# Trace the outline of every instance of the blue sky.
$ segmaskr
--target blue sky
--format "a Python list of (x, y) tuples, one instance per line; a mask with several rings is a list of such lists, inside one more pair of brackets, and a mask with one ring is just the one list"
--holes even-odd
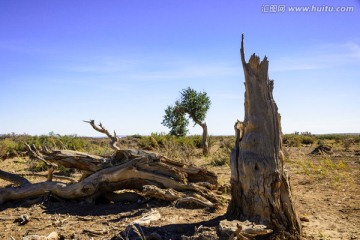
[[(206, 121), (211, 135), (232, 135), (235, 119), (243, 119), (244, 76), (240, 61), (239, 52), (241, 34), (245, 32), (245, 47), (247, 58), (254, 52), (262, 58), (266, 55), (270, 61), (269, 72), (270, 78), (275, 80), (274, 96), (282, 116), (283, 133), (309, 131), (316, 133), (349, 133), (360, 132), (360, 26), (360, 2), (356, 0), (351, 1), (317, 0), (310, 1), (246, 0), (205, 0), (194, 1), (188, 0), (80, 0), (76, 1), (64, 0), (1, 0), (0, 5), (0, 133), (11, 133), (46, 134), (52, 131), (61, 134), (76, 134), (84, 136), (99, 136), (90, 126), (81, 121), (91, 119), (100, 120), (110, 131), (116, 130), (119, 135), (144, 134), (169, 131), (161, 123), (165, 108), (179, 97), (179, 91), (189, 86), (197, 90), (207, 92), (212, 102)], [(353, 7), (353, 12), (291, 12), (291, 6), (306, 7), (341, 7), (348, 6)], [(275, 5), (285, 5), (285, 12), (265, 12)], [(201, 134), (201, 127), (190, 125), (190, 134)]]

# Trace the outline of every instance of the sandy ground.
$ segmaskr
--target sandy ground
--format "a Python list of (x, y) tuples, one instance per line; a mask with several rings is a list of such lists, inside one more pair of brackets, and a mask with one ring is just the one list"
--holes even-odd
[[(147, 233), (155, 232), (163, 236), (163, 239), (179, 239), (182, 234), (191, 234), (195, 228), (201, 225), (211, 226), (213, 222), (221, 218), (226, 210), (226, 206), (230, 196), (225, 194), (223, 206), (212, 212), (202, 209), (191, 209), (181, 208), (162, 202), (152, 200), (142, 203), (130, 203), (126, 204), (110, 203), (64, 202), (51, 198), (41, 198), (31, 202), (6, 204), (0, 207), (0, 239), (21, 239), (35, 235), (41, 235), (46, 236), (55, 231), (66, 239), (110, 239), (123, 231), (128, 227), (128, 233), (131, 237), (129, 225), (135, 220), (157, 211), (161, 215), (160, 219), (152, 222), (141, 230)], [(312, 156), (308, 154), (311, 148), (287, 148), (287, 156), (286, 167), (289, 171), (296, 208), (299, 216), (302, 220), (303, 232), (303, 239), (360, 239), (360, 157), (350, 153), (338, 153), (331, 157), (317, 156)], [(28, 165), (26, 159), (14, 158), (0, 162), (0, 166), (2, 170), (25, 173)], [(229, 183), (230, 170), (227, 165), (220, 167), (211, 167), (219, 176), (220, 183)], [(20, 226), (14, 221), (22, 215), (26, 215), (30, 218), (27, 224)], [(33, 182), (46, 180), (38, 176), (28, 178)], [(10, 183), (0, 180), (0, 187), (4, 187)]]

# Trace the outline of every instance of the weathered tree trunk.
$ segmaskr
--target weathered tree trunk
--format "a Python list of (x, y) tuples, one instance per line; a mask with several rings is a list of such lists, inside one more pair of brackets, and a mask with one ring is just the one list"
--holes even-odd
[(288, 176), (283, 166), (283, 158), (281, 142), (281, 135), (280, 116), (275, 102), (272, 95), (273, 87), (273, 81), (268, 78), (268, 61), (266, 57), (260, 62), (259, 57), (253, 54), (247, 64), (245, 59), (244, 46), (244, 36), (242, 36), (241, 48), (240, 53), (245, 76), (245, 115), (244, 122), (237, 122), (235, 126), (236, 134), (236, 145), (234, 150), (231, 155), (231, 194), (232, 198), (228, 208), (228, 217), (242, 220), (246, 219), (261, 224), (263, 224), (274, 230), (275, 233), (287, 239), (300, 239), (301, 228), (293, 204)]
[(208, 134), (208, 130), (206, 122), (203, 122), (198, 119), (195, 115), (190, 112), (185, 112), (188, 113), (191, 119), (203, 129), (202, 138), (202, 143), (203, 155), (206, 156), (209, 154)]
[(209, 152), (208, 135), (208, 131), (206, 123), (202, 123), (199, 125), (203, 128), (202, 141), (203, 155), (207, 156)]
[(189, 113), (190, 116), (196, 124), (198, 124), (201, 128), (202, 126), (203, 131), (202, 138), (202, 143), (203, 155), (207, 156), (209, 152), (208, 137), (208, 131), (207, 124), (204, 122), (202, 122), (195, 118), (195, 116), (194, 116)]

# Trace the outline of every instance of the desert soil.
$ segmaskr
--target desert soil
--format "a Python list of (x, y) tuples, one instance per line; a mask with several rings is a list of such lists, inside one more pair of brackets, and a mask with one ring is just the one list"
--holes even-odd
[[(202, 226), (211, 226), (222, 217), (225, 212), (230, 196), (224, 192), (223, 206), (214, 211), (203, 209), (192, 209), (179, 207), (163, 202), (156, 201), (151, 199), (141, 203), (110, 203), (66, 202), (51, 197), (36, 199), (31, 201), (14, 203), (6, 203), (0, 206), (0, 239), (22, 239), (27, 236), (36, 235), (46, 236), (55, 231), (66, 239), (110, 239), (126, 229), (129, 230), (132, 222), (156, 211), (160, 212), (161, 218), (141, 227), (144, 232), (162, 235), (164, 239), (179, 239), (181, 235), (191, 235), (196, 227)], [(287, 159), (285, 164), (290, 176), (295, 205), (303, 227), (303, 239), (360, 239), (360, 157), (352, 152), (339, 152), (330, 157), (308, 155), (312, 147), (286, 148)], [(28, 160), (24, 158), (12, 158), (0, 162), (0, 166), (2, 170), (19, 173), (28, 173)], [(230, 170), (228, 166), (214, 167), (210, 166), (204, 161), (196, 161), (218, 173), (220, 184), (229, 184)], [(29, 222), (23, 225), (19, 225), (14, 221), (23, 215), (28, 215)], [(45, 181), (44, 177), (35, 176), (27, 178), (32, 182)], [(8, 186), (8, 182), (0, 180), (0, 187)], [(130, 231), (128, 233), (131, 239)]]

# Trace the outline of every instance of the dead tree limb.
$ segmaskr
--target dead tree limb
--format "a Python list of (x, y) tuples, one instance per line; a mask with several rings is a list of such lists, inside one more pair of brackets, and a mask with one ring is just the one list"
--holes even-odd
[[(47, 181), (51, 182), (53, 178), (53, 173), (55, 169), (56, 167), (57, 169), (57, 165), (54, 164), (48, 161), (42, 157), (34, 145), (32, 148), (29, 144), (25, 143), (26, 146), (31, 155), (36, 156), (36, 158), (40, 160), (45, 163), (45, 164), (48, 168), (48, 170)], [(46, 148), (44, 149), (47, 151), (49, 151)]]
[[(203, 207), (215, 207), (219, 202), (212, 191), (217, 188), (217, 177), (214, 173), (202, 168), (172, 160), (164, 156), (151, 152), (140, 150), (121, 150), (116, 144), (118, 141), (115, 131), (113, 136), (100, 124), (96, 126), (94, 120), (87, 121), (95, 130), (105, 134), (111, 139), (111, 145), (115, 151), (113, 155), (107, 158), (75, 151), (67, 150), (59, 150), (37, 149), (35, 146), (31, 147), (27, 145), (30, 156), (44, 162), (49, 168), (48, 180), (44, 182), (32, 184), (23, 177), (1, 171), (0, 178), (8, 180), (21, 186), (19, 187), (9, 187), (0, 189), (0, 204), (7, 201), (18, 200), (37, 197), (50, 194), (56, 197), (64, 199), (93, 199), (110, 193), (116, 190), (123, 190), (128, 189), (135, 190), (145, 197), (151, 197), (173, 202), (199, 205)], [(54, 168), (61, 165), (67, 168), (71, 168), (86, 172), (86, 175), (77, 182), (71, 184), (67, 184), (62, 182), (52, 182)]]
[(94, 120), (86, 121), (84, 119), (84, 122), (89, 123), (93, 128), (94, 129), (99, 132), (104, 134), (109, 138), (111, 139), (110, 145), (112, 149), (116, 150), (120, 150), (120, 149), (117, 145), (119, 138), (117, 136), (115, 131), (114, 130), (114, 135), (111, 135), (108, 130), (107, 130), (102, 126), (101, 121), (98, 126), (96, 125)]
[[(34, 150), (29, 152), (30, 156), (37, 159), (48, 162), (49, 163), (53, 163), (57, 165), (61, 165), (68, 168), (74, 168), (80, 170), (91, 172), (95, 172), (102, 169), (108, 160), (107, 158), (102, 157), (88, 154), (76, 151), (68, 150), (54, 150), (52, 151)], [(51, 166), (53, 165), (48, 164)]]
[[(108, 192), (125, 189), (134, 189), (143, 192), (144, 197), (150, 194), (144, 189), (143, 185), (151, 185), (161, 189), (172, 189), (179, 192), (179, 197), (167, 200), (172, 201), (176, 201), (183, 198), (189, 202), (198, 203), (204, 203), (201, 205), (210, 207), (217, 203), (217, 199), (211, 190), (216, 189), (217, 183), (217, 176), (213, 173), (205, 169), (171, 160), (158, 154), (139, 150), (118, 150), (112, 157), (108, 159), (73, 151), (66, 150), (62, 151), (56, 151), (44, 152), (38, 151), (42, 158), (50, 162), (56, 162), (56, 164), (88, 171), (91, 172), (89, 176), (74, 184), (66, 184), (59, 182), (46, 182), (34, 184), (23, 185), (18, 188), (12, 188), (0, 189), (0, 203), (13, 200), (19, 200), (27, 198), (39, 197), (45, 194), (50, 194), (65, 199), (74, 199), (95, 198)], [(161, 195), (151, 195), (153, 197), (165, 200)]]
[[(25, 143), (26, 146), (30, 154), (31, 155), (35, 157), (41, 161), (45, 163), (46, 166), (50, 168), (52, 167), (56, 167), (58, 166), (50, 162), (43, 158), (35, 146), (31, 147), (29, 144)], [(44, 150), (48, 151), (47, 149)]]

